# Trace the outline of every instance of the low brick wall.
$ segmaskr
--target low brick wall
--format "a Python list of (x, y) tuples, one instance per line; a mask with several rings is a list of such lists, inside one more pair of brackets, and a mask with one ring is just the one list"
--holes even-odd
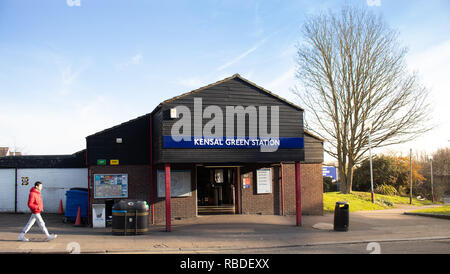
[[(300, 172), (302, 207), (302, 213), (305, 215), (323, 215), (323, 189), (322, 164), (300, 164)], [(284, 215), (295, 215), (296, 211), (295, 204), (296, 200), (295, 177), (295, 163), (283, 164), (283, 182), (282, 184), (284, 200)]]

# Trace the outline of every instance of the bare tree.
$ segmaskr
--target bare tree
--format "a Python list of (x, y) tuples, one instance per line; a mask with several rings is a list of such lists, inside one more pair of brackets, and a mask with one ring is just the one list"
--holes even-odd
[(344, 6), (338, 13), (329, 12), (307, 18), (302, 28), (303, 38), (297, 47), (297, 77), (300, 83), (294, 90), (305, 109), (305, 125), (308, 129), (326, 140), (324, 150), (338, 161), (342, 193), (351, 193), (354, 167), (368, 150), (369, 124), (373, 127), (370, 132), (372, 147), (386, 146), (406, 142), (431, 129), (428, 122), (430, 109), (426, 99), (428, 92), (426, 88), (420, 84), (417, 74), (408, 72), (405, 62), (407, 49), (399, 46), (398, 33), (387, 26), (381, 17), (375, 15), (363, 7)]

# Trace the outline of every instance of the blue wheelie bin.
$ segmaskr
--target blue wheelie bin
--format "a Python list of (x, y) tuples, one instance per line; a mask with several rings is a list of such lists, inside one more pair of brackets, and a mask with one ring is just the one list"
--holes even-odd
[(87, 189), (85, 190), (78, 188), (75, 189), (71, 189), (66, 192), (66, 205), (64, 222), (75, 222), (77, 215), (78, 211), (78, 207), (80, 207), (80, 211), (82, 220), (87, 220), (88, 204), (88, 194)]

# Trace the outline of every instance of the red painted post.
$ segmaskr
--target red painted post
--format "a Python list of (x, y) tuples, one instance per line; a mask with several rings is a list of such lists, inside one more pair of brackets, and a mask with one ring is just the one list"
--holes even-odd
[(150, 195), (151, 213), (151, 224), (152, 224), (156, 223), (153, 221), (155, 220), (154, 215), (155, 215), (154, 210), (154, 189), (153, 166), (154, 165), (150, 164), (150, 186), (151, 190)]
[(281, 169), (281, 177), (279, 181), (280, 186), (281, 198), (281, 215), (284, 216), (284, 196), (283, 181), (284, 175), (283, 170), (284, 172), (283, 168), (283, 164), (282, 162), (280, 163)]
[(87, 168), (87, 178), (88, 186), (87, 184), (88, 190), (88, 207), (87, 218), (88, 224), (91, 224), (91, 212), (90, 214), (91, 208), (91, 193), (90, 189), (91, 189), (90, 171), (88, 157), (88, 150), (87, 137), (86, 140), (86, 145), (85, 160), (85, 164)]
[(296, 225), (298, 226), (302, 226), (302, 217), (301, 198), (301, 190), (300, 171), (300, 164), (299, 162), (295, 162), (295, 171), (296, 191)]
[(235, 214), (239, 214), (239, 195), (238, 191), (240, 191), (239, 182), (239, 171), (238, 173), (239, 167), (235, 167), (234, 170), (234, 177), (235, 195)]
[(152, 148), (152, 131), (153, 133), (152, 124), (152, 119), (153, 115), (151, 113), (150, 116), (150, 140), (150, 186), (151, 190), (150, 195), (151, 202), (150, 200), (151, 206), (151, 223), (154, 224), (154, 184), (153, 171)]
[(167, 163), (165, 165), (165, 188), (166, 214), (166, 231), (169, 232), (171, 231), (171, 206), (170, 177), (170, 165), (171, 164)]

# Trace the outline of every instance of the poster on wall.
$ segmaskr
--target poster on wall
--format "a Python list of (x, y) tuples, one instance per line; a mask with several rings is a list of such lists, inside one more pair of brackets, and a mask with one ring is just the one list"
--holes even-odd
[(222, 178), (224, 177), (223, 174), (223, 169), (215, 169), (214, 173), (215, 175), (214, 174), (215, 182), (218, 183), (223, 183), (224, 179)]
[(271, 170), (270, 168), (263, 168), (257, 170), (257, 194), (261, 194), (272, 193), (272, 189)]
[(251, 183), (250, 178), (246, 177), (248, 178), (243, 178), (243, 189), (250, 189)]
[[(170, 177), (171, 197), (188, 197), (192, 195), (191, 182), (191, 170), (170, 170)], [(158, 189), (157, 193), (159, 198), (165, 197), (165, 170), (157, 170), (157, 185)]]
[(94, 174), (94, 198), (128, 198), (128, 174)]
[(29, 177), (21, 177), (22, 185), (28, 185), (29, 183)]

